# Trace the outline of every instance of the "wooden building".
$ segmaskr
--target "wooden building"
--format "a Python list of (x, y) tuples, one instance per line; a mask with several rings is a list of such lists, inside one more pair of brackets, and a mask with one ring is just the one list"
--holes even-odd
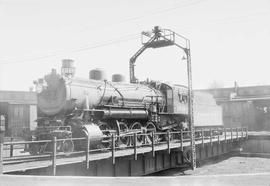
[(15, 91), (0, 91), (0, 120), (2, 127), (5, 131), (5, 136), (12, 137), (24, 137), (25, 134), (30, 131), (34, 129), (35, 129), (36, 125), (37, 125), (35, 120), (37, 119), (37, 101), (36, 94), (35, 92)]

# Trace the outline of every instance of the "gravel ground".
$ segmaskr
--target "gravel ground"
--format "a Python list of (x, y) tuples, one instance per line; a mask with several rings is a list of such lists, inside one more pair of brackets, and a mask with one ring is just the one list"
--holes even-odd
[(195, 176), (200, 175), (221, 175), (242, 174), (250, 174), (270, 172), (270, 159), (265, 158), (253, 157), (230, 157), (225, 159), (217, 161), (210, 161), (203, 165), (204, 166), (199, 167), (194, 171), (190, 170), (184, 171), (184, 172), (179, 169), (175, 169), (164, 171), (154, 174), (154, 176), (176, 176), (191, 175)]

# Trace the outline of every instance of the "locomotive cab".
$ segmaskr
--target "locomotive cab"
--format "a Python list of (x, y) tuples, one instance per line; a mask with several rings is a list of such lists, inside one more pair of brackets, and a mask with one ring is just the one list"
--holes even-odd
[(163, 113), (174, 114), (180, 114), (187, 115), (188, 113), (188, 102), (187, 87), (178, 85), (172, 85), (164, 83), (162, 83), (159, 87), (159, 89), (162, 93), (164, 96), (165, 100), (165, 104), (163, 108), (161, 108), (161, 112)]

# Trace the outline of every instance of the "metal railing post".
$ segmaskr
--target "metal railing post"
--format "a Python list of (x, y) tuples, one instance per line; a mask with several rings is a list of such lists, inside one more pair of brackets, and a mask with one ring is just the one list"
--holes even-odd
[(112, 164), (115, 164), (115, 134), (112, 134), (111, 136), (111, 140), (112, 148), (111, 146), (112, 156)]
[(53, 137), (52, 142), (52, 175), (55, 176), (56, 174), (56, 160), (57, 146), (57, 141), (56, 137)]
[(134, 133), (134, 160), (137, 160), (137, 133)]
[(204, 132), (202, 128), (201, 132), (202, 140), (202, 148), (204, 148)]
[(3, 161), (4, 149), (4, 145), (2, 141), (0, 141), (0, 175), (3, 174)]
[(225, 132), (224, 133), (225, 143), (227, 143), (227, 129), (225, 127), (224, 130)]
[(238, 127), (236, 127), (236, 136), (237, 142), (239, 140), (238, 131)]
[(142, 133), (145, 134), (141, 137), (143, 137), (143, 144), (146, 144), (146, 136), (147, 138), (146, 133)]
[(248, 128), (246, 128), (246, 139), (248, 139)]
[[(13, 144), (10, 145), (10, 157), (13, 157), (13, 151), (14, 147), (13, 149), (14, 145)], [(13, 143), (14, 138), (12, 136), (11, 138), (11, 143), (12, 143)]]
[(151, 133), (152, 141), (152, 145), (151, 143), (152, 147), (152, 157), (155, 157), (155, 147), (154, 149), (155, 143), (155, 135), (153, 131)]
[(181, 150), (183, 153), (183, 130), (181, 130)]
[(170, 138), (171, 134), (170, 136), (170, 131), (167, 131), (167, 148), (169, 155), (170, 153)]
[(89, 133), (86, 138), (86, 169), (89, 169), (89, 159), (90, 145), (90, 138)]
[(233, 141), (233, 128), (231, 128), (231, 141)]
[(218, 132), (218, 144), (220, 144), (220, 136)]
[[(188, 132), (190, 133), (190, 145), (192, 149), (192, 131)], [(194, 143), (195, 141), (195, 129), (194, 131)]]
[(241, 129), (241, 138), (242, 140), (244, 136), (243, 131), (243, 126)]
[(210, 127), (210, 146), (214, 145), (212, 143), (212, 129)]

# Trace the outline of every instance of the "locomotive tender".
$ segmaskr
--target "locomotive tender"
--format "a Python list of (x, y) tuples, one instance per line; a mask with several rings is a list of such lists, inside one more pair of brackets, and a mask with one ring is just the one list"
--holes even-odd
[[(54, 136), (64, 141), (59, 146), (59, 150), (66, 152), (71, 152), (75, 149), (82, 148), (83, 144), (77, 141), (72, 141), (71, 138), (76, 138), (89, 136), (92, 148), (98, 148), (102, 146), (109, 146), (109, 140), (106, 140), (106, 136), (113, 134), (120, 136), (124, 134), (141, 133), (148, 133), (154, 131), (175, 131), (187, 128), (188, 110), (188, 96), (187, 87), (180, 85), (175, 85), (152, 81), (148, 81), (141, 83), (126, 83), (122, 82), (120, 76), (114, 76), (114, 82), (105, 80), (102, 76), (102, 71), (96, 70), (90, 71), (90, 79), (84, 79), (73, 77), (74, 73), (69, 74), (63, 72), (67, 66), (72, 70), (73, 61), (63, 61), (62, 72), (62, 76), (54, 70), (36, 83), (38, 102), (38, 126), (32, 139), (39, 140), (44, 140), (49, 139)], [(42, 146), (32, 145), (28, 148), (31, 154), (41, 153), (46, 149), (46, 145)], [(125, 137), (118, 137), (116, 144), (127, 146), (132, 143), (131, 138)], [(138, 137), (137, 143), (145, 143), (142, 137)], [(148, 140), (152, 140), (149, 135)], [(162, 140), (162, 138), (154, 140)]]

